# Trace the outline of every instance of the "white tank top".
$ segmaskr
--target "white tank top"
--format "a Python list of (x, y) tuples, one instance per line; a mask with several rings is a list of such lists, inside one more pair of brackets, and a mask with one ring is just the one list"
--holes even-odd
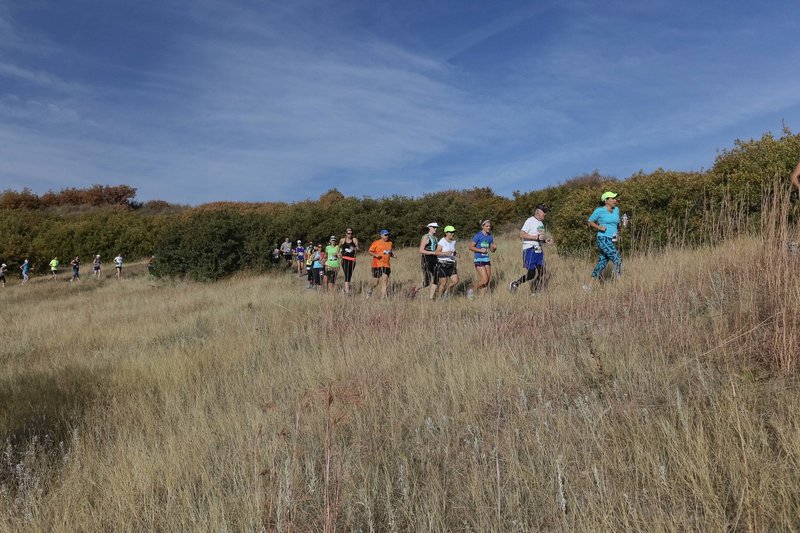
[[(437, 244), (442, 248), (442, 252), (456, 252), (456, 240), (449, 242), (445, 239), (440, 239)], [(442, 263), (455, 263), (457, 259), (453, 256), (449, 255), (438, 256), (438, 261)]]

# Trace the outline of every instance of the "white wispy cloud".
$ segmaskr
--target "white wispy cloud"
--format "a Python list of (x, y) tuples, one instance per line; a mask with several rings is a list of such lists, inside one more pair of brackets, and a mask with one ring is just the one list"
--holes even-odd
[[(772, 111), (798, 106), (798, 76), (789, 71), (778, 85), (773, 76), (780, 67), (764, 59), (751, 75), (736, 77), (724, 61), (709, 62), (723, 54), (709, 43), (745, 39), (738, 29), (672, 27), (641, 16), (669, 8), (667, 1), (650, 0), (644, 8), (616, 1), (601, 8), (580, 0), (520, 8), (464, 31), (436, 49), (415, 48), (352, 23), (350, 5), (335, 7), (312, 1), (262, 5), (200, 0), (189, 9), (181, 2), (166, 0), (162, 5), (192, 22), (176, 31), (171, 47), (155, 64), (142, 71), (123, 65), (108, 65), (122, 80), (89, 87), (49, 64), (94, 61), (35, 33), (14, 27), (0, 2), (0, 31), (9, 26), (16, 37), (0, 37), (0, 52), (28, 44), (22, 55), (4, 54), (0, 64), (0, 79), (13, 80), (17, 87), (0, 92), (0, 179), (5, 184), (43, 188), (126, 181), (139, 188), (141, 199), (159, 198), (194, 203), (219, 199), (288, 200), (315, 196), (334, 186), (350, 194), (419, 194), (431, 190), (491, 185), (502, 192), (534, 188), (570, 177), (556, 172), (603, 170), (619, 153), (641, 151), (641, 159), (626, 159), (628, 165), (655, 160), (652, 153), (666, 145), (700, 140)], [(494, 37), (517, 29), (551, 7), (568, 10), (557, 38), (515, 50), (513, 62), (497, 67), (498, 78), (488, 79), (449, 60), (490, 44)], [(774, 61), (800, 60), (797, 53), (788, 52)], [(33, 65), (20, 59), (34, 54), (39, 60)]]

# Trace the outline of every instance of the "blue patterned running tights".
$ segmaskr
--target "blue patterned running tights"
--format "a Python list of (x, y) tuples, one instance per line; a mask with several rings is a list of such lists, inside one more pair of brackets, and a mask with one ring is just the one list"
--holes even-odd
[(592, 278), (598, 278), (609, 262), (613, 262), (615, 276), (619, 276), (621, 274), (622, 260), (611, 237), (607, 237), (598, 235), (597, 240), (597, 244), (600, 255), (597, 263), (592, 273)]

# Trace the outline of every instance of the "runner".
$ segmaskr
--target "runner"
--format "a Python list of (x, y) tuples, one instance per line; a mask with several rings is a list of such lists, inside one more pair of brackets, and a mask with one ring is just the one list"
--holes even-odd
[(98, 253), (93, 260), (93, 277), (98, 280), (100, 279), (101, 273), (101, 257)]
[[(493, 236), (491, 232), (492, 227), (491, 223), (488, 219), (481, 222), (481, 229), (472, 239), (468, 249), (474, 253), (474, 264), (478, 278), (475, 288), (479, 295), (486, 295), (491, 279), (492, 270), (490, 258), (490, 253), (496, 252), (496, 247)], [(474, 292), (470, 288), (467, 293), (467, 298), (472, 299)]]
[(292, 249), (289, 237), (286, 237), (284, 241), (280, 246), (280, 251), (285, 261), (287, 267), (291, 269), (293, 257)]
[(322, 279), (324, 270), (324, 253), (321, 243), (317, 243), (314, 250), (312, 268), (312, 276), (314, 289), (319, 289), (322, 283)]
[(115, 279), (121, 279), (122, 275), (123, 265), (123, 257), (120, 253), (114, 258), (115, 270)]
[(335, 287), (336, 279), (339, 268), (340, 249), (337, 243), (337, 239), (333, 234), (329, 240), (329, 244), (325, 249), (325, 289), (332, 292), (335, 292)]
[(79, 256), (75, 256), (75, 258), (69, 263), (72, 267), (72, 277), (70, 280), (70, 284), (76, 280), (80, 280), (80, 263)]
[(344, 237), (338, 242), (341, 249), (341, 264), (344, 276), (344, 290), (345, 294), (351, 294), (351, 281), (356, 263), (356, 254), (360, 251), (359, 246), (358, 239), (354, 237), (352, 228), (347, 228)]
[(58, 266), (60, 265), (59, 261), (57, 257), (54, 257), (50, 262), (49, 264), (51, 273), (51, 275), (50, 279), (55, 280), (57, 279)]
[(369, 249), (369, 254), (373, 257), (372, 262), (372, 281), (367, 293), (367, 298), (371, 297), (374, 288), (379, 284), (381, 285), (381, 292), (382, 298), (388, 298), (388, 284), (391, 273), (391, 258), (393, 255), (393, 244), (389, 239), (390, 232), (387, 228), (380, 231), (380, 239), (373, 242)]
[(799, 193), (800, 191), (800, 160), (791, 175), (790, 180), (791, 178), (791, 182), (798, 190)]
[[(423, 274), (423, 283), (421, 289), (429, 285), (433, 284), (437, 276), (438, 262), (436, 251), (437, 249), (437, 239), (435, 235), (439, 226), (437, 222), (432, 222), (427, 225), (428, 232), (421, 238), (418, 250), (420, 254), (421, 267)], [(436, 287), (434, 286), (431, 292), (431, 296), (435, 293)]]
[(156, 258), (155, 255), (152, 255), (148, 258), (147, 265), (148, 276), (153, 276), (155, 266), (156, 262)]
[[(616, 279), (621, 275), (622, 260), (616, 248), (615, 244), (618, 238), (618, 231), (620, 220), (620, 214), (618, 206), (618, 194), (610, 191), (601, 194), (602, 205), (595, 209), (587, 221), (589, 226), (598, 231), (596, 240), (600, 255), (597, 263), (591, 275), (593, 281), (598, 281), (608, 262), (612, 262), (614, 266), (613, 271)], [(591, 290), (591, 286), (583, 285), (584, 290)]]
[(23, 263), (20, 267), (22, 274), (22, 280), (21, 285), (25, 285), (29, 280), (30, 266), (29, 260), (26, 258)]
[(305, 266), (307, 278), (308, 283), (306, 288), (310, 289), (314, 288), (313, 267), (314, 260), (313, 258), (315, 251), (314, 243), (311, 240), (306, 246), (307, 253), (305, 255)]
[(533, 293), (540, 291), (544, 284), (546, 273), (542, 243), (552, 244), (552, 239), (545, 238), (545, 227), (543, 221), (550, 208), (540, 203), (534, 210), (534, 215), (526, 220), (518, 236), (523, 240), (523, 266), (527, 271), (525, 275), (510, 283), (509, 289), (512, 293), (517, 290), (519, 286), (533, 279)]
[(444, 228), (445, 235), (444, 239), (440, 239), (437, 244), (436, 253), (437, 261), (436, 276), (431, 284), (430, 299), (434, 299), (434, 295), (443, 296), (441, 295), (450, 293), (458, 282), (458, 277), (456, 265), (456, 252), (455, 229), (451, 224)]
[(297, 245), (294, 250), (295, 257), (297, 269), (297, 273), (302, 276), (304, 274), (305, 258), (305, 249), (303, 245), (301, 240), (297, 240)]
[(6, 278), (7, 266), (5, 263), (1, 263), (3, 264), (0, 264), (0, 285), (1, 283), (4, 289), (6, 285)]

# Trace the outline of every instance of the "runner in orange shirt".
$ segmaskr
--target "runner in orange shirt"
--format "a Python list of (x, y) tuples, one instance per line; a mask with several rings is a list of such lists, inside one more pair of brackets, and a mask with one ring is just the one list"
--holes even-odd
[(382, 297), (387, 298), (389, 276), (391, 275), (391, 258), (393, 255), (393, 244), (389, 239), (390, 231), (383, 228), (380, 232), (380, 239), (373, 242), (368, 251), (372, 258), (372, 278), (371, 285), (367, 293), (367, 299), (371, 296), (374, 289), (380, 282)]

